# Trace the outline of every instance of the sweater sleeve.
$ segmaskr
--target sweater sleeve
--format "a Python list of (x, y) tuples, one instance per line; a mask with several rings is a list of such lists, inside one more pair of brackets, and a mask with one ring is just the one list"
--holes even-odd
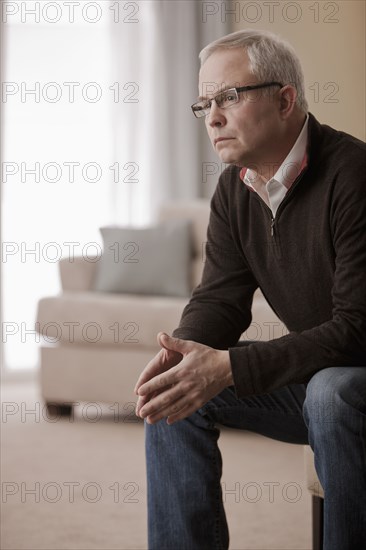
[(335, 267), (332, 291), (332, 314), (330, 319), (323, 323), (301, 332), (291, 332), (286, 336), (267, 342), (257, 342), (246, 347), (230, 347), (229, 352), (237, 397), (267, 393), (291, 383), (307, 383), (317, 371), (327, 367), (344, 366), (366, 366), (366, 199), (365, 178), (366, 168), (358, 153), (357, 158), (347, 157), (347, 170), (342, 170), (337, 176), (333, 191), (332, 201), (329, 216), (335, 259)]
[(183, 312), (179, 326), (172, 334), (176, 337), (196, 341), (218, 349), (227, 349), (237, 343), (243, 331), (247, 329), (251, 322), (251, 306), (254, 292), (258, 285), (249, 268), (242, 254), (235, 243), (232, 235), (228, 210), (226, 186), (230, 184), (230, 178), (233, 167), (229, 167), (221, 176), (215, 192), (211, 201), (211, 209), (205, 249), (205, 263), (201, 283), (194, 291), (190, 300)]

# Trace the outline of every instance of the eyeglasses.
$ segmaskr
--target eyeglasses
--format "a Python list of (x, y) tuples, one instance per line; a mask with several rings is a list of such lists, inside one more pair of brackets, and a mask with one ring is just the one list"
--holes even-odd
[(232, 106), (239, 102), (239, 93), (274, 86), (284, 87), (280, 82), (269, 82), (256, 85), (230, 88), (219, 93), (212, 98), (203, 100), (193, 104), (191, 108), (195, 117), (199, 118), (207, 116), (210, 111), (212, 102), (214, 99), (218, 107), (224, 109)]

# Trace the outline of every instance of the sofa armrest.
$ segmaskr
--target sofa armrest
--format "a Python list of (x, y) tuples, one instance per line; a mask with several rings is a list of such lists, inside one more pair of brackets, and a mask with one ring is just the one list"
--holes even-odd
[(61, 259), (59, 263), (59, 271), (62, 289), (65, 291), (87, 291), (92, 289), (92, 287), (96, 270), (96, 262), (91, 262), (86, 260), (82, 257), (74, 257), (72, 262), (69, 258)]

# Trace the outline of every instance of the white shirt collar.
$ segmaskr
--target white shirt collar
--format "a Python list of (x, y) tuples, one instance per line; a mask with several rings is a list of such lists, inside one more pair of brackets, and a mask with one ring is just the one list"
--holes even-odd
[(258, 173), (251, 169), (246, 170), (243, 180), (246, 185), (258, 193), (272, 210), (273, 216), (275, 216), (279, 205), (282, 201), (288, 190), (303, 168), (306, 160), (306, 153), (308, 133), (308, 124), (309, 116), (308, 113), (301, 131), (295, 143), (285, 159), (280, 166), (274, 175), (265, 185), (265, 191), (263, 188), (264, 184)]

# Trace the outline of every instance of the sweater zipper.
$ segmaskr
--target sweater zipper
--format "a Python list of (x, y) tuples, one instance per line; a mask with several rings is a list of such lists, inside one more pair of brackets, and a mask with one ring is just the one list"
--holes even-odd
[[(308, 170), (308, 164), (303, 170), (297, 177), (293, 183), (289, 190), (280, 204), (277, 211), (277, 217), (283, 208), (289, 200), (296, 189), (298, 185), (298, 183), (302, 180), (304, 175)], [(274, 223), (274, 218), (273, 220), (273, 225)]]
[[(307, 165), (302, 172), (301, 172), (293, 183), (289, 191), (279, 206), (277, 212), (277, 216), (282, 209), (284, 205), (289, 199), (296, 188), (298, 183), (299, 183), (308, 169)], [(275, 237), (275, 218), (271, 217), (270, 233), (272, 238), (274, 239), (274, 242), (276, 242)]]
[[(306, 166), (303, 171), (299, 175), (294, 182), (289, 191), (279, 206), (277, 212), (277, 216), (282, 209), (284, 205), (289, 199), (297, 186), (297, 185), (307, 171), (309, 166)], [(268, 211), (269, 211), (271, 219), (270, 226), (270, 234), (273, 241), (276, 245), (275, 232), (275, 218), (274, 218), (271, 210), (262, 198), (257, 194), (256, 196), (258, 200), (262, 202), (265, 206)]]
[(274, 229), (275, 219), (273, 217), (271, 218), (270, 233), (272, 238), (274, 238)]

